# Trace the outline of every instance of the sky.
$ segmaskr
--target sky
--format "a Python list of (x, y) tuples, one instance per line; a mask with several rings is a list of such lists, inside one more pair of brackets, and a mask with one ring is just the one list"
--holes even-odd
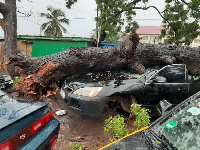
[[(96, 5), (95, 0), (79, 0), (76, 4), (72, 6), (72, 9), (67, 9), (65, 6), (65, 0), (20, 0), (22, 1), (17, 3), (17, 8), (19, 12), (17, 14), (18, 18), (18, 27), (17, 29), (18, 35), (34, 35), (38, 36), (42, 34), (40, 28), (41, 24), (42, 24), (48, 21), (45, 18), (41, 18), (39, 14), (43, 12), (46, 13), (47, 11), (46, 9), (49, 4), (55, 8), (56, 8), (60, 9), (65, 12), (66, 18), (68, 18), (70, 23), (69, 25), (64, 25), (67, 30), (67, 33), (63, 35), (66, 37), (90, 37), (93, 33), (93, 31), (96, 27), (96, 23), (94, 19), (96, 16)], [(140, 26), (157, 26), (161, 25), (162, 19), (157, 12), (157, 11), (152, 8), (148, 9), (150, 10), (138, 10), (136, 11), (137, 15), (135, 16), (134, 20), (138, 22)], [(149, 5), (153, 5), (157, 7), (161, 12), (164, 8), (165, 3), (163, 2), (166, 0), (149, 0), (148, 6)], [(0, 27), (0, 36), (4, 36), (3, 33), (2, 29)], [(28, 17), (23, 14), (27, 14), (31, 16)], [(4, 2), (6, 0), (0, 0), (0, 2)]]

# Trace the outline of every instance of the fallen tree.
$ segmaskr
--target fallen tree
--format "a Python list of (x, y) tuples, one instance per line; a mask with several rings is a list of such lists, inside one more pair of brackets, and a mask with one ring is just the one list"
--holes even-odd
[(29, 94), (38, 95), (48, 95), (47, 91), (51, 91), (56, 92), (58, 88), (56, 82), (70, 75), (76, 74), (80, 74), (86, 72), (90, 72), (110, 70), (131, 69), (136, 71), (134, 72), (141, 74), (145, 71), (145, 67), (158, 66), (162, 66), (168, 64), (179, 63), (183, 63), (187, 64), (188, 71), (193, 74), (200, 74), (199, 49), (189, 47), (185, 47), (172, 45), (161, 45), (139, 44), (139, 39), (137, 35), (132, 35), (124, 39), (120, 46), (110, 47), (103, 47), (95, 48), (97, 47), (85, 48), (73, 48), (56, 54), (43, 57), (31, 58), (25, 55), (21, 52), (17, 50), (17, 29), (16, 6), (16, 0), (6, 0), (4, 3), (0, 1), (0, 12), (3, 16), (2, 20), (5, 24), (5, 36), (4, 65), (10, 64), (14, 64), (20, 68), (20, 79), (19, 83), (14, 87), (23, 95)]
[(196, 48), (180, 46), (172, 45), (159, 45), (143, 44), (139, 44), (139, 37), (136, 35), (131, 35), (126, 37), (119, 46), (102, 47), (76, 48), (71, 48), (65, 51), (55, 54), (42, 57), (30, 58), (18, 50), (17, 55), (12, 55), (9, 62), (21, 68), (20, 75), (21, 76), (20, 81), (16, 87), (19, 92), (23, 94), (47, 95), (50, 94), (43, 91), (50, 91), (56, 92), (58, 88), (56, 82), (70, 75), (83, 73), (88, 72), (97, 72), (111, 70), (133, 70), (137, 73), (141, 74), (145, 72), (145, 67), (162, 66), (169, 64), (178, 63), (182, 63), (187, 64), (187, 68), (191, 74), (200, 74), (200, 60), (198, 59), (200, 56), (200, 49)]

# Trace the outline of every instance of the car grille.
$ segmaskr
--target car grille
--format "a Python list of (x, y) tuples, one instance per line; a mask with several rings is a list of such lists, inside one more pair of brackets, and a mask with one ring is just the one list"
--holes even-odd
[(69, 107), (70, 107), (77, 110), (81, 111), (81, 105), (77, 104), (79, 103), (79, 100), (72, 98), (70, 102)]

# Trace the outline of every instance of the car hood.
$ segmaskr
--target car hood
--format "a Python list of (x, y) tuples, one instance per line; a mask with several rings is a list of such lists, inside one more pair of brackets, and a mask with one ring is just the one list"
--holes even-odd
[(140, 79), (125, 79), (121, 80), (117, 79), (102, 81), (90, 81), (86, 82), (82, 80), (79, 79), (78, 81), (72, 81), (69, 83), (65, 85), (73, 91), (74, 91), (81, 88), (88, 87), (104, 87), (98, 95), (99, 96), (109, 96), (115, 93), (122, 92), (129, 92), (134, 89), (144, 85), (144, 80)]
[(46, 105), (46, 103), (40, 103), (42, 102), (35, 103), (31, 103), (21, 100), (20, 100), (11, 99), (7, 101), (7, 102), (0, 105), (0, 130), (9, 125), (26, 116), (32, 112), (33, 112)]
[(102, 149), (103, 150), (148, 150), (148, 146), (146, 145), (145, 141), (141, 132), (140, 132), (138, 133), (137, 133), (121, 140), (107, 147)]

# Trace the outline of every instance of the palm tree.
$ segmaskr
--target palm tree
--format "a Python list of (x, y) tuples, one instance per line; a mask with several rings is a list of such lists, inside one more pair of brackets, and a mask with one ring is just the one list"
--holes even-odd
[(69, 25), (69, 21), (66, 17), (65, 19), (65, 15), (63, 11), (59, 9), (54, 9), (53, 7), (49, 6), (47, 8), (48, 12), (46, 13), (40, 13), (40, 16), (43, 17), (44, 17), (50, 21), (47, 22), (42, 24), (41, 27), (41, 28), (44, 32), (45, 36), (56, 36), (61, 37), (63, 32), (66, 33), (67, 30), (63, 27), (62, 23)]

